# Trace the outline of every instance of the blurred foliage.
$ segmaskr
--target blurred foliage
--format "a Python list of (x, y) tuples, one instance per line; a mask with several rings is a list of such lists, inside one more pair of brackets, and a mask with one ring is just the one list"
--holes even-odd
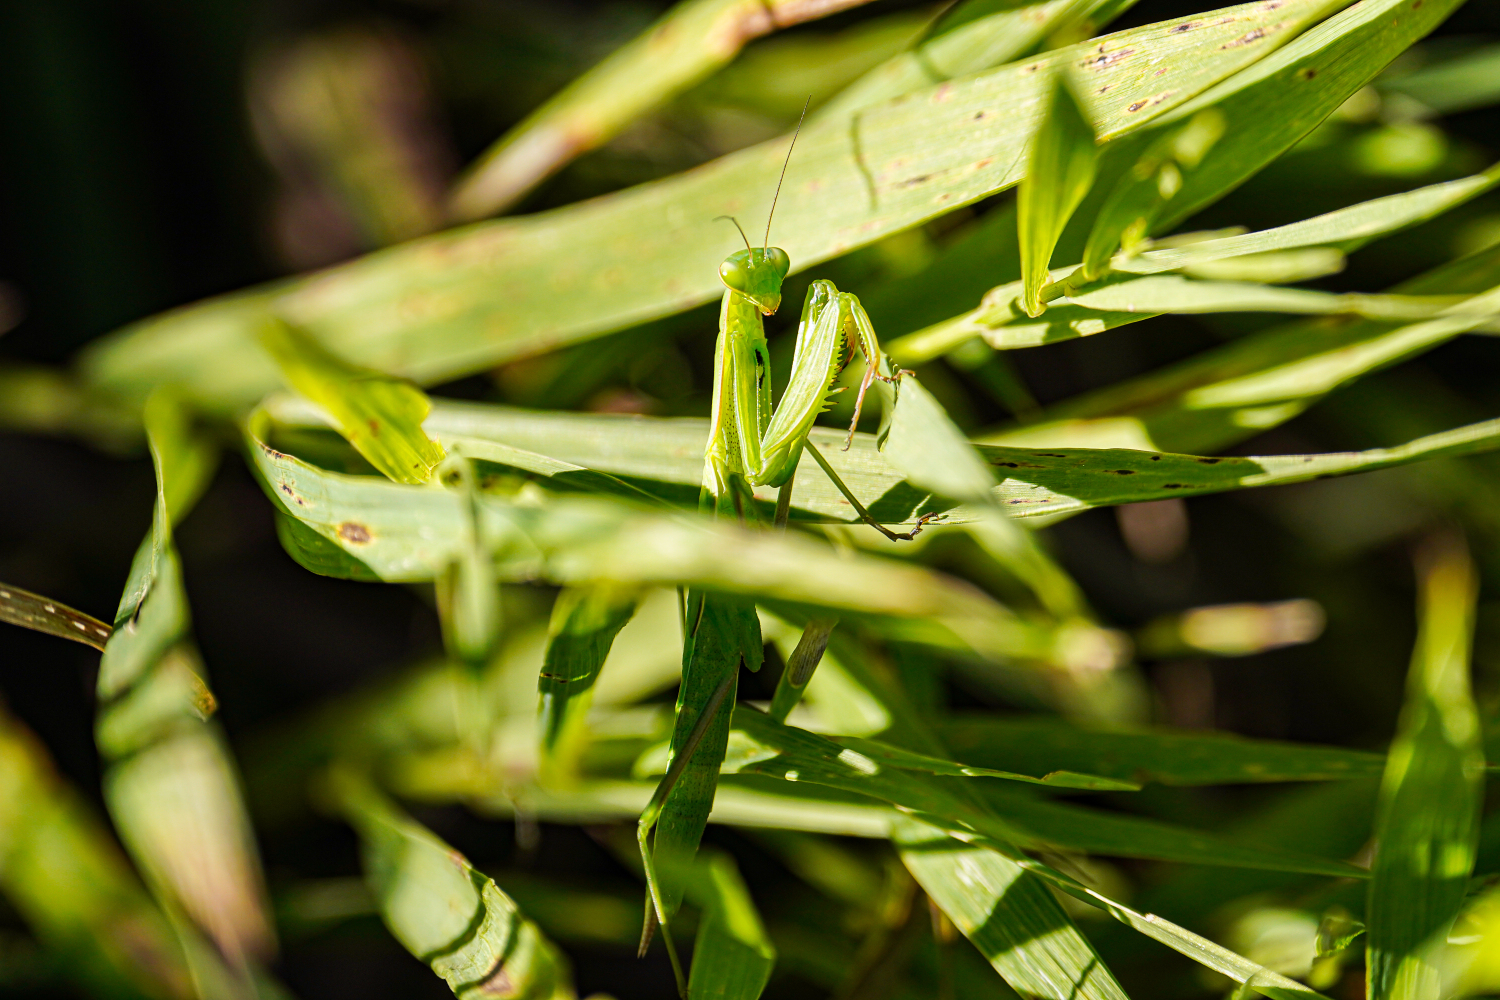
[[(677, 981), (697, 997), (1459, 997), (1500, 991), (1500, 818), (1493, 793), (1500, 754), (1500, 392), (1500, 10), (1484, 0), (1264, 0), (1210, 12), (1184, 0), (566, 0), (230, 0), (202, 5), (64, 0), (0, 9), (0, 463), (0, 696), (0, 992), (24, 998), (664, 997)], [(775, 394), (792, 378), (799, 304), (816, 277), (860, 297), (904, 379), (871, 394), (846, 451), (855, 391), (836, 395), (784, 495), (749, 487), (716, 520), (698, 511), (715, 363), (716, 267), (738, 242), (722, 213), (758, 236), (803, 105), (809, 107), (769, 236), (794, 263), (766, 332)], [(856, 507), (921, 535), (890, 542), (857, 519)], [(641, 924), (647, 864), (665, 890)], [(863, 358), (837, 377), (851, 391), (867, 373)]]

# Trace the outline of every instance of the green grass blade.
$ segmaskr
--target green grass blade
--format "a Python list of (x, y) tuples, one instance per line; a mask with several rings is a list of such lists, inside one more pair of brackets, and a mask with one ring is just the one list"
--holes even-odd
[(1428, 111), (1439, 114), (1450, 114), (1490, 105), (1500, 100), (1500, 45), (1491, 44), (1451, 58), (1445, 59), (1412, 72), (1384, 79), (1377, 85), (1384, 94), (1401, 94), (1418, 102)]
[(1470, 690), (1469, 661), (1477, 583), (1475, 572), (1461, 541), (1441, 536), (1423, 552), (1419, 633), (1408, 678), (1407, 696), (1382, 786), (1376, 821), (1376, 850), (1366, 912), (1368, 995), (1372, 1000), (1405, 1000), (1436, 995), (1440, 974), (1424, 949), (1445, 934), (1463, 902), (1474, 863), (1483, 793), (1484, 762), (1478, 713)]
[(685, 887), (680, 874), (689, 871), (713, 806), (720, 768), (724, 759), (734, 707), (738, 671), (742, 665), (758, 671), (763, 656), (759, 622), (752, 604), (742, 599), (692, 590), (688, 592), (682, 674), (668, 759), (681, 752), (702, 715), (727, 680), (729, 691), (717, 704), (713, 718), (676, 783), (666, 796), (656, 829), (653, 854), (662, 877), (662, 894), (669, 917), (679, 904)]
[[(517, 505), (486, 495), (483, 499), (488, 537), (506, 545), (501, 578), (547, 579), (563, 585), (606, 583), (702, 587), (726, 593), (773, 598), (874, 618), (918, 633), (916, 641), (937, 641), (986, 655), (1044, 662), (1059, 654), (1059, 638), (1052, 627), (1023, 620), (968, 586), (919, 567), (867, 556), (843, 557), (808, 539), (749, 531), (687, 515), (667, 516), (609, 501), (555, 498), (542, 505)], [(250, 421), (248, 443), (251, 461), (281, 511), (385, 581), (433, 580), (452, 560), (463, 531), (454, 496), (446, 491), (401, 485), (371, 476), (351, 476), (323, 471), (265, 443), (263, 413)]]
[(440, 472), (442, 480), (458, 494), (460, 537), (455, 558), (435, 583), (438, 612), (444, 640), (450, 656), (477, 672), (483, 670), (493, 657), (499, 645), (503, 623), (500, 591), (494, 564), (494, 547), (486, 535), (480, 504), (478, 473), (465, 456), (456, 454), (447, 461)]
[(1126, 995), (1077, 928), (1073, 926), (1048, 888), (1012, 861), (995, 852), (954, 840), (943, 830), (904, 816), (892, 836), (907, 868), (930, 897), (1002, 975), (1022, 996), (1060, 1000), (1126, 1000)]
[[(1046, 412), (1047, 420), (1024, 430), (984, 438), (996, 444), (1066, 444), (1191, 451), (1222, 448), (1293, 417), (1334, 388), (1446, 342), (1480, 326), (1470, 317), (1456, 315), (1412, 325), (1373, 320), (1337, 323), (1306, 321), (1266, 330), (1160, 370), (1057, 405)], [(1402, 295), (1479, 295), (1500, 286), (1500, 249), (1491, 249), (1434, 270), (1393, 289)], [(1492, 294), (1474, 304), (1494, 302)]]
[(704, 910), (698, 930), (689, 980), (688, 1000), (757, 1000), (769, 979), (776, 959), (776, 952), (733, 860), (729, 855), (713, 850), (699, 861), (689, 892)]
[[(507, 359), (549, 350), (707, 301), (723, 291), (714, 264), (736, 247), (734, 230), (713, 217), (743, 211), (745, 191), (770, 191), (788, 147), (784, 139), (733, 154), (672, 179), (541, 215), (485, 224), (419, 240), (304, 279), (199, 305), (137, 325), (92, 347), (82, 365), (92, 386), (123, 398), (138, 398), (155, 383), (181, 384), (204, 409), (231, 414), (251, 405), (276, 384), (274, 370), (253, 343), (271, 310), (350, 362), (430, 383), (480, 371)], [(801, 269), (1004, 189), (1020, 180), (1024, 142), (1034, 130), (1048, 69), (1069, 66), (1092, 125), (1101, 135), (1129, 131), (1242, 69), (1342, 5), (1345, 0), (1282, 0), (1274, 10), (1257, 1), (1197, 18), (1195, 30), (1174, 31), (1181, 21), (1141, 27), (1047, 53), (1034, 65), (1003, 67), (862, 111), (854, 135), (845, 119), (807, 126), (800, 137), (779, 202), (777, 239)], [(1164, 65), (1176, 71), (1171, 83), (1154, 75)], [(1455, 0), (1432, 0), (1422, 12), (1450, 5)]]
[(1364, 451), (1320, 454), (1213, 458), (1124, 449), (1043, 451), (980, 445), (981, 453), (1008, 477), (997, 491), (1014, 516), (1022, 517), (1085, 509), (1092, 507), (1310, 481), (1318, 478), (1372, 471), (1437, 458), (1480, 453), (1500, 448), (1500, 418), (1433, 434), (1397, 446)]
[(493, 880), (473, 868), (462, 855), (397, 809), (366, 780), (344, 769), (331, 773), (327, 787), (334, 804), (361, 836), (366, 875), (388, 928), (404, 947), (446, 981), (456, 997), (467, 999), (496, 996), (514, 997), (518, 1000), (562, 1000), (573, 997), (566, 960)]
[(1068, 803), (1045, 800), (1000, 789), (986, 789), (986, 800), (1007, 823), (1026, 833), (1028, 842), (1105, 856), (1150, 859), (1191, 864), (1297, 873), (1340, 878), (1368, 878), (1368, 871), (1351, 864), (1296, 852), (1242, 844), (1233, 840), (1183, 826), (1111, 812), (1104, 812)]
[(1064, 77), (1059, 73), (1046, 100), (1046, 110), (1031, 142), (1026, 175), (1020, 183), (1017, 197), (1023, 292), (1020, 303), (1028, 316), (1035, 318), (1044, 311), (1043, 287), (1048, 281), (1053, 251), (1067, 223), (1092, 186), (1096, 172), (1097, 151), (1094, 133)]
[(159, 484), (152, 531), (138, 550), (115, 623), (99, 667), (96, 739), (106, 761), (105, 797), (120, 834), (147, 875), (154, 891), (169, 906), (179, 906), (205, 931), (238, 974), (274, 948), (258, 860), (233, 764), (216, 727), (205, 722), (216, 707), (188, 636), (188, 610), (172, 534), (172, 517), (181, 516), (199, 493), (212, 465), (212, 451), (192, 433), (186, 413), (167, 395), (158, 392), (146, 404), (145, 425)]
[(976, 715), (961, 715), (939, 722), (937, 732), (960, 759), (989, 767), (1001, 763), (1033, 774), (1064, 769), (1101, 775), (1124, 781), (1187, 786), (1294, 781), (1322, 781), (1373, 776), (1385, 767), (1382, 755), (1344, 749), (1251, 739), (1224, 734), (1083, 726), (1046, 717), (1008, 719)]
[(539, 773), (544, 781), (555, 782), (576, 777), (587, 715), (593, 699), (593, 687), (617, 634), (636, 612), (637, 594), (606, 587), (564, 589), (558, 596), (552, 611), (548, 642), (539, 679)]
[(1330, 246), (1349, 252), (1378, 238), (1421, 223), (1468, 202), (1500, 185), (1500, 164), (1478, 174), (1372, 200), (1273, 229), (1193, 243), (1186, 246), (1153, 250), (1113, 262), (1116, 269), (1138, 274), (1152, 274), (1239, 256), (1307, 247)]
[(410, 383), (349, 365), (322, 347), (312, 337), (274, 319), (261, 330), (261, 342), (277, 363), (288, 385), (328, 412), (342, 435), (374, 466), (396, 482), (417, 484), (429, 482), (444, 456), (442, 447), (428, 438), (421, 426), (431, 407), (426, 395)]
[(48, 598), (4, 583), (0, 583), (0, 620), (33, 630), (83, 643), (102, 651), (112, 631), (110, 627), (88, 615)]
[(1165, 231), (1214, 201), (1286, 151), (1364, 85), (1370, 82), (1391, 60), (1440, 24), (1463, 0), (1376, 0), (1356, 4), (1313, 28), (1243, 72), (1207, 90), (1164, 115), (1158, 128), (1169, 129), (1212, 107), (1223, 119), (1223, 136), (1212, 146), (1157, 217), (1158, 231)]
[(1022, 57), (1043, 44), (1051, 36), (1109, 21), (1134, 4), (1135, 0), (1118, 3), (1096, 0), (1047, 0), (986, 12), (990, 4), (961, 4), (949, 10), (924, 41), (873, 69), (813, 113), (812, 121), (844, 118), (862, 109), (929, 86), (936, 82), (977, 73)]
[(761, 36), (868, 2), (859, 0), (683, 0), (642, 33), (539, 107), (486, 151), (457, 184), (450, 200), (450, 212), (457, 221), (470, 221), (503, 211), (544, 179), (581, 154), (602, 145), (644, 113), (728, 64), (744, 45)]
[(193, 996), (189, 970), (170, 926), (143, 889), (102, 824), (55, 772), (42, 745), (4, 710), (0, 708), (0, 857), (0, 890), (47, 949), (60, 957), (69, 976), (85, 988), (103, 995), (178, 1000)]

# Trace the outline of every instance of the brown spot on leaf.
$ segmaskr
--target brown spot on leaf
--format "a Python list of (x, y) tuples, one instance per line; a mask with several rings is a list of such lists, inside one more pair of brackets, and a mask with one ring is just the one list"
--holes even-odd
[(1181, 33), (1193, 30), (1201, 25), (1201, 22), (1195, 21), (1188, 21), (1173, 27), (1169, 33)]
[(378, 437), (380, 430), (379, 420), (370, 417), (367, 421), (369, 427), (372, 435)]
[(1134, 470), (1124, 469), (1119, 469), (1117, 470), (1112, 470), (1113, 474), (1125, 476), (1135, 474)]
[(1315, 78), (1319, 71), (1313, 67), (1305, 67), (1297, 72), (1298, 79), (1306, 81)]
[(1143, 100), (1142, 101), (1138, 101), (1128, 106), (1127, 110), (1130, 112), (1135, 112), (1145, 107), (1147, 102)]
[(364, 544), (370, 542), (372, 537), (369, 530), (365, 525), (350, 521), (340, 524), (337, 530), (338, 536), (343, 540), (352, 544)]
[(1080, 65), (1084, 68), (1100, 71), (1108, 68), (1122, 61), (1137, 51), (1133, 48), (1125, 48), (1099, 55), (1082, 61)]
[(1163, 485), (1163, 489), (1179, 489), (1186, 488), (1186, 484), (1168, 483)]
[(1223, 460), (1219, 458), (1199, 458), (1198, 462), (1202, 464), (1211, 465), (1219, 464), (1218, 463)]

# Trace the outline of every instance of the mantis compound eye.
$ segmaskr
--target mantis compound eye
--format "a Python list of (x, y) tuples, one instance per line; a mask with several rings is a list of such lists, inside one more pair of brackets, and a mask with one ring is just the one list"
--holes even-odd
[(785, 278), (790, 268), (790, 259), (786, 252), (778, 247), (770, 247), (765, 250), (765, 260), (776, 269), (780, 277)]
[(719, 274), (723, 283), (732, 290), (743, 292), (747, 290), (749, 274), (747, 269), (743, 263), (732, 259), (723, 261), (719, 269)]

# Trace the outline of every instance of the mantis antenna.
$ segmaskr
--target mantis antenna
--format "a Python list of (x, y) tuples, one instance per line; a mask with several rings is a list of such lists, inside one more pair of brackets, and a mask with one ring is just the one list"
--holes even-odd
[(769, 232), (776, 205), (785, 175), (792, 151), (794, 148), (810, 102), (811, 95), (809, 95), (802, 112), (784, 163), (773, 198), (773, 202), (768, 216), (763, 249), (769, 247)]
[(718, 221), (722, 219), (726, 219), (732, 222), (736, 227), (745, 243), (747, 250), (751, 249), (748, 239), (739, 223), (733, 216), (725, 215), (714, 217), (713, 221)]

